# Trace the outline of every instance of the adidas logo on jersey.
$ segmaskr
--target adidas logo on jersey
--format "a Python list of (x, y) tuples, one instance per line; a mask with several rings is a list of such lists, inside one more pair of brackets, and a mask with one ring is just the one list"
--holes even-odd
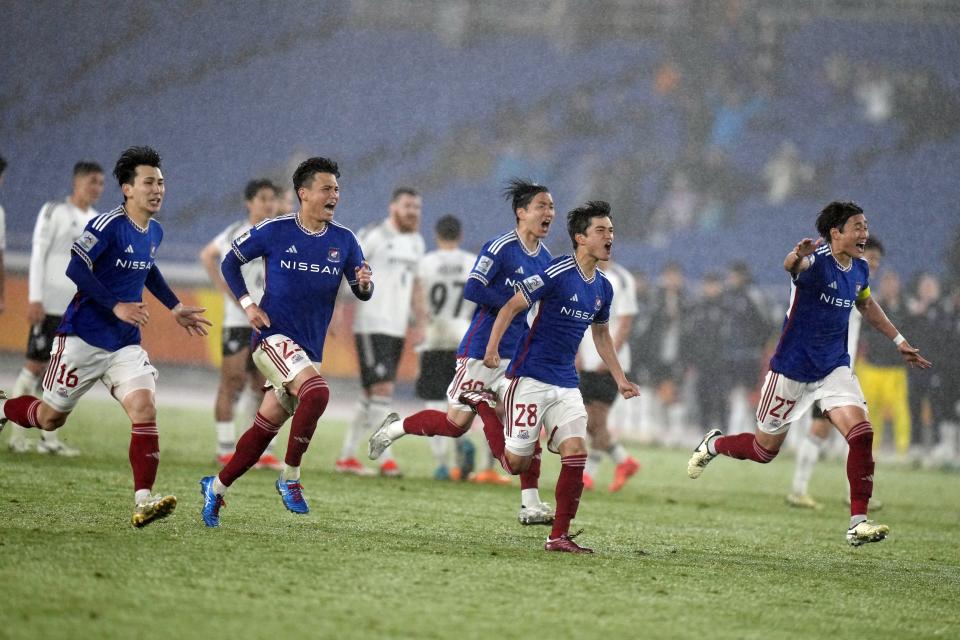
[(297, 254), (298, 252), (295, 245), (291, 245), (286, 251), (286, 253), (288, 253)]
[(128, 245), (125, 250), (125, 253), (131, 254), (135, 252), (134, 251), (132, 247), (132, 245)]
[(524, 274), (524, 271), (522, 266), (520, 266), (516, 269), (515, 273), (520, 274)]
[(576, 293), (569, 299), (572, 302), (578, 302), (578, 297)]
[(831, 288), (835, 290), (838, 289), (838, 286), (836, 281), (833, 281), (828, 285), (830, 289)]

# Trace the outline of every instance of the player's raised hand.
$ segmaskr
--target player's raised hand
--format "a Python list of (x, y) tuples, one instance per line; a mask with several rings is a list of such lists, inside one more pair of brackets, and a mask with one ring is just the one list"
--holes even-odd
[(624, 381), (618, 384), (618, 388), (621, 395), (624, 399), (628, 399), (639, 396), (641, 392), (639, 385), (630, 381), (625, 379)]
[(145, 303), (141, 302), (119, 302), (113, 308), (113, 312), (115, 316), (124, 322), (135, 326), (142, 327), (146, 325), (149, 319), (149, 313)]
[(484, 364), (487, 368), (496, 369), (500, 364), (500, 358), (499, 354), (497, 350), (492, 350), (492, 351), (488, 349), (485, 354), (484, 361), (483, 359)]
[(213, 324), (201, 314), (207, 310), (205, 308), (195, 307), (178, 304), (172, 311), (176, 320), (180, 326), (184, 327), (189, 335), (204, 336), (208, 334), (206, 327)]
[(372, 270), (367, 262), (363, 261), (360, 267), (357, 267), (355, 271), (358, 288), (362, 291), (368, 291), (372, 283)]
[(270, 327), (271, 325), (268, 315), (255, 303), (247, 306), (244, 310), (248, 318), (249, 323), (253, 328), (258, 330)]
[(913, 347), (905, 340), (897, 346), (898, 351), (906, 362), (913, 368), (928, 369), (932, 367), (932, 363), (919, 355), (919, 349)]
[(815, 240), (808, 238), (803, 238), (797, 245), (795, 249), (796, 254), (802, 258), (813, 254), (818, 247), (822, 244), (823, 238), (818, 238)]

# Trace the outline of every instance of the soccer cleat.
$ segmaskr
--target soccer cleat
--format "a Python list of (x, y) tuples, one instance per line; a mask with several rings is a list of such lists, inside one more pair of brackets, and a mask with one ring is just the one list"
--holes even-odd
[(8, 442), (8, 447), (11, 452), (18, 454), (27, 453), (34, 450), (34, 446), (30, 439), (20, 436), (12, 435)]
[(0, 432), (1, 434), (9, 419), (5, 417), (5, 415), (3, 406), (6, 400), (8, 399), (4, 391), (0, 390)]
[(58, 440), (49, 442), (41, 438), (37, 443), (36, 449), (39, 453), (43, 453), (65, 457), (76, 457), (80, 455), (80, 451)]
[(398, 478), (402, 477), (402, 473), (399, 468), (395, 460), (389, 459), (380, 465), (379, 473), (383, 477)]
[(229, 453), (221, 454), (216, 457), (216, 462), (221, 466), (225, 466), (229, 463), (233, 456), (233, 452)]
[(875, 523), (871, 521), (863, 521), (853, 527), (849, 528), (846, 534), (846, 538), (848, 543), (853, 546), (860, 546), (866, 543), (879, 542), (886, 538), (889, 531), (889, 526)]
[(219, 527), (219, 513), (221, 508), (226, 506), (223, 496), (214, 492), (213, 487), (214, 476), (202, 477), (199, 483), (201, 494), (204, 499), (204, 503), (201, 509), (201, 514), (204, 522), (207, 527)]
[(285, 464), (272, 454), (263, 454), (254, 465), (254, 469), (267, 469), (275, 471), (282, 471)]
[(345, 459), (340, 459), (335, 462), (335, 471), (339, 473), (349, 474), (361, 476), (369, 476), (374, 474), (373, 470), (367, 468), (355, 458), (343, 458)]
[(719, 429), (713, 429), (706, 434), (699, 444), (694, 450), (694, 454), (690, 458), (688, 462), (688, 478), (695, 479), (701, 475), (703, 470), (707, 465), (717, 455), (709, 453), (708, 446), (708, 442), (713, 439), (723, 434)]
[(495, 408), (497, 400), (496, 395), (492, 390), (484, 388), (483, 389), (467, 391), (461, 394), (457, 401), (468, 406), (476, 413), (478, 406), (482, 403), (486, 403), (490, 408)]
[(461, 471), (459, 467), (453, 467), (449, 469), (449, 479), (452, 481), (461, 481), (463, 478)]
[(459, 438), (455, 441), (456, 445), (457, 468), (461, 479), (467, 479), (474, 470), (475, 466), (475, 446), (469, 439), (463, 438)]
[(790, 506), (800, 508), (817, 510), (823, 507), (818, 503), (808, 494), (797, 494), (791, 493), (786, 497), (786, 501)]
[(512, 478), (501, 475), (495, 470), (491, 468), (477, 472), (471, 479), (471, 481), (480, 484), (507, 485), (512, 483)]
[(553, 523), (555, 516), (555, 511), (546, 503), (539, 503), (539, 504), (528, 507), (522, 505), (518, 513), (518, 520), (521, 525), (549, 525)]
[(616, 466), (614, 479), (609, 486), (609, 492), (618, 492), (624, 487), (629, 478), (636, 474), (640, 468), (640, 464), (632, 457), (628, 457), (624, 462), (620, 463)]
[(309, 512), (309, 508), (303, 496), (303, 487), (298, 480), (293, 480), (285, 481), (280, 477), (276, 483), (276, 488), (282, 500), (284, 505), (289, 511), (299, 514), (305, 514)]
[(576, 553), (585, 553), (590, 554), (594, 553), (592, 549), (580, 546), (573, 541), (582, 531), (572, 534), (563, 534), (557, 538), (553, 539), (548, 537), (544, 549), (548, 551)]
[(393, 442), (387, 433), (387, 429), (391, 424), (400, 420), (399, 414), (391, 411), (386, 417), (379, 427), (371, 436), (368, 443), (368, 453), (369, 459), (374, 460), (378, 459), (383, 453)]
[(177, 504), (177, 500), (175, 496), (163, 496), (156, 494), (151, 494), (146, 501), (137, 504), (131, 519), (133, 527), (141, 528), (156, 520), (164, 518), (170, 515), (174, 510)]
[(451, 478), (450, 471), (446, 465), (439, 465), (435, 470), (433, 474), (434, 479), (440, 481), (449, 481)]
[(584, 472), (583, 475), (583, 486), (584, 490), (593, 490), (595, 485), (593, 478), (588, 473)]

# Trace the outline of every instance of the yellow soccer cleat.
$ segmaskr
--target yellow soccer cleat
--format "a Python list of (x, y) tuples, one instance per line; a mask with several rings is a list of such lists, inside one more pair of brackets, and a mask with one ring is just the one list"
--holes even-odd
[(808, 494), (795, 494), (791, 493), (786, 498), (786, 502), (792, 507), (816, 510), (822, 509), (822, 505), (818, 503)]
[(853, 546), (860, 546), (866, 543), (878, 542), (885, 539), (890, 530), (889, 526), (875, 523), (871, 521), (862, 521), (855, 526), (848, 529), (846, 536), (848, 543)]
[(177, 498), (174, 496), (162, 496), (157, 494), (153, 494), (144, 502), (137, 504), (131, 519), (133, 527), (141, 528), (149, 524), (154, 521), (167, 517), (174, 511), (177, 504)]

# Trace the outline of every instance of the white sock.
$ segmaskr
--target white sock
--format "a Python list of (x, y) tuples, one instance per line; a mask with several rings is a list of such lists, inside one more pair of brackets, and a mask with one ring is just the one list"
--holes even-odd
[(595, 478), (603, 458), (602, 451), (591, 449), (588, 456), (585, 467), (585, 473), (592, 478)]
[(530, 489), (525, 489), (521, 490), (521, 505), (527, 507), (531, 507), (541, 503), (539, 493), (537, 488), (532, 488)]
[(855, 527), (862, 522), (867, 521), (868, 517), (864, 514), (865, 515), (855, 515), (851, 517), (850, 522), (850, 527), (851, 529)]
[(477, 470), (487, 470), (495, 468), (495, 462), (494, 460), (488, 444), (484, 438), (481, 438), (481, 444), (475, 447), (476, 454), (475, 462)]
[(369, 411), (369, 400), (364, 397), (359, 401), (358, 406), (353, 419), (345, 434), (340, 457), (342, 459), (347, 459), (355, 457), (356, 449), (366, 430), (367, 418)]
[(215, 425), (217, 441), (217, 449), (218, 455), (225, 455), (233, 452), (236, 444), (235, 437), (235, 427), (233, 421), (216, 421)]
[[(371, 396), (369, 400), (369, 406), (367, 414), (367, 422), (365, 427), (361, 432), (361, 439), (380, 427), (390, 412), (392, 399), (387, 396)], [(384, 452), (380, 459), (381, 463), (394, 459), (392, 447)]]
[(616, 464), (620, 464), (624, 462), (629, 458), (629, 454), (622, 445), (618, 443), (614, 443), (606, 450)]
[[(403, 419), (390, 423), (385, 431), (386, 434), (394, 441), (404, 436), (406, 433), (403, 427)], [(431, 441), (436, 440), (436, 438), (432, 438)]]
[(295, 467), (285, 464), (282, 472), (281, 473), (281, 478), (284, 482), (289, 481), (299, 481), (300, 477), (300, 467), (298, 466)]
[(809, 433), (798, 443), (795, 470), (793, 478), (792, 488), (794, 495), (806, 495), (808, 491), (808, 485), (822, 448), (826, 444), (824, 440)]
[(220, 481), (219, 476), (214, 476), (212, 487), (215, 494), (220, 495), (224, 495), (227, 491), (228, 487)]
[(438, 436), (428, 439), (430, 446), (432, 452), (437, 466), (444, 466), (449, 467), (449, 453), (451, 449), (452, 439), (448, 437)]
[(135, 491), (135, 504), (139, 505), (148, 501), (150, 496), (150, 489), (141, 489)]

